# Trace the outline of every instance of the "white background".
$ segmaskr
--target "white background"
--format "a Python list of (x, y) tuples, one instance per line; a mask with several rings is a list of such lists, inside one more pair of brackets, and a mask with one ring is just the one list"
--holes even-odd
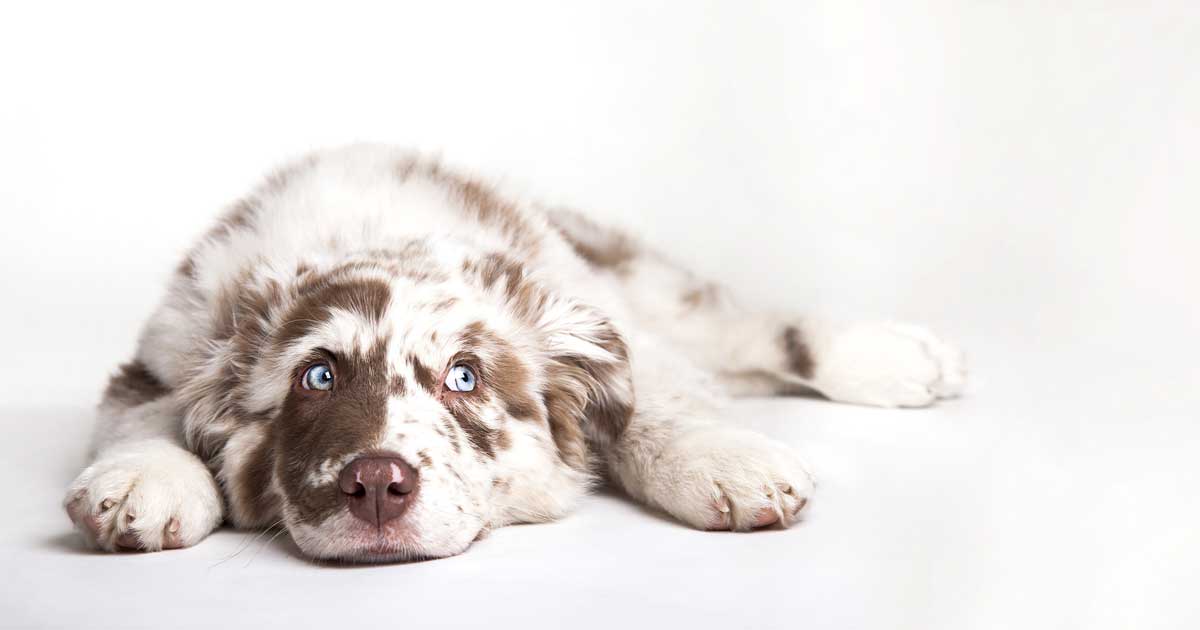
[[(0, 626), (100, 627), (375, 623), (401, 627), (487, 623), (492, 627), (1000, 628), (1197, 627), (1200, 427), (1200, 6), (1193, 2), (840, 2), (799, 3), (438, 3), (145, 6), (41, 3), (0, 8), (0, 324), (4, 337), (0, 467), (11, 493), (0, 509)], [(220, 209), (276, 163), (310, 149), (357, 139), (404, 144), (630, 227), (677, 258), (771, 307), (927, 322), (967, 348), (976, 378), (971, 396), (926, 412), (880, 411), (805, 400), (744, 402), (742, 421), (799, 446), (822, 482), (808, 521), (793, 530), (740, 536), (693, 532), (611, 496), (596, 496), (560, 524), (502, 529), (459, 558), (429, 563), (345, 570), (308, 564), (286, 543), (224, 530), (193, 550), (109, 557), (82, 552), (57, 501), (82, 461), (92, 406), (110, 369), (130, 355), (137, 330), (183, 250)]]

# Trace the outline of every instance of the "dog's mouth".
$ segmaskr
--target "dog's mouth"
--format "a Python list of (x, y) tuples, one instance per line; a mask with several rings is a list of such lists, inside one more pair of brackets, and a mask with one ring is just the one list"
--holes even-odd
[(457, 555), (461, 550), (450, 553), (444, 553), (436, 554), (410, 544), (393, 540), (383, 536), (379, 536), (373, 540), (357, 540), (346, 546), (334, 556), (328, 559), (349, 564), (365, 564), (410, 563), (428, 561)]
[(381, 542), (362, 547), (341, 559), (354, 563), (399, 563), (416, 562), (431, 559), (428, 555), (419, 554), (386, 542)]
[(358, 522), (352, 522), (339, 527), (340, 548), (335, 556), (344, 561), (366, 563), (405, 562), (425, 559), (429, 557), (419, 541), (415, 531), (408, 525), (401, 523), (378, 527)]
[(420, 526), (405, 519), (381, 527), (362, 522), (346, 513), (316, 527), (308, 527), (301, 525), (292, 531), (293, 538), (304, 555), (319, 561), (343, 562), (349, 564), (405, 563), (429, 560), (453, 556), (463, 552), (470, 543), (460, 545), (452, 540), (458, 536), (422, 536)]

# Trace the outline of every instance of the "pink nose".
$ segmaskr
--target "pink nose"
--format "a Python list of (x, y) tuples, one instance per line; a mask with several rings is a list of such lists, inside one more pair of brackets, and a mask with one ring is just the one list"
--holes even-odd
[(398, 456), (384, 454), (361, 457), (348, 464), (339, 475), (339, 486), (345, 496), (349, 510), (353, 515), (369, 524), (379, 527), (402, 516), (412, 501), (412, 496), (417, 487), (418, 479), (416, 470)]

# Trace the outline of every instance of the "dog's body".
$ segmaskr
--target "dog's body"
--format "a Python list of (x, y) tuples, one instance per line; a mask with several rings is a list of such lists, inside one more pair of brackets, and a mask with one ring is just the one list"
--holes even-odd
[(286, 526), (302, 550), (313, 557), (376, 560), (440, 557), (458, 553), (492, 527), (560, 518), (601, 475), (633, 496), (698, 528), (743, 530), (796, 520), (813, 486), (790, 448), (720, 420), (723, 394), (781, 394), (807, 387), (835, 400), (885, 406), (922, 406), (959, 393), (965, 377), (958, 353), (919, 328), (882, 324), (836, 327), (796, 317), (741, 310), (725, 294), (623, 236), (573, 215), (501, 197), (488, 188), (393, 148), (358, 146), (314, 155), (276, 174), (232, 210), (194, 248), (174, 276), (166, 299), (144, 328), (135, 359), (113, 377), (100, 408), (95, 461), (74, 481), (64, 501), (68, 513), (89, 541), (104, 549), (159, 549), (194, 545), (226, 518), (239, 527)]

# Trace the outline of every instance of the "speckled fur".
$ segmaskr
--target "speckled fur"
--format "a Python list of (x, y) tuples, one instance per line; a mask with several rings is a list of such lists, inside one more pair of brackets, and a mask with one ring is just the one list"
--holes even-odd
[[(460, 553), (487, 531), (510, 523), (551, 520), (566, 514), (600, 477), (608, 476), (635, 498), (698, 528), (742, 530), (795, 523), (813, 491), (812, 479), (789, 447), (726, 422), (725, 393), (784, 393), (802, 385), (840, 401), (887, 406), (922, 406), (959, 393), (965, 376), (959, 353), (920, 328), (886, 324), (841, 326), (739, 308), (722, 287), (701, 280), (630, 238), (568, 211), (547, 210), (419, 157), (388, 147), (360, 145), (314, 154), (279, 171), (225, 214), (180, 263), (163, 302), (144, 327), (134, 359), (116, 375), (101, 405), (93, 462), (69, 488), (63, 505), (82, 534), (98, 548), (155, 550), (193, 545), (223, 521), (252, 529), (283, 523), (304, 552), (314, 557), (369, 561), (441, 557)], [(398, 454), (420, 471), (420, 492), (401, 520), (373, 529), (351, 518), (336, 487), (337, 473), (358, 455), (381, 451)], [(334, 363), (340, 380), (330, 396), (318, 399), (296, 389), (297, 374), (317, 358)], [(446, 392), (441, 382), (454, 361), (469, 361), (479, 372), (479, 387), (468, 395)]]

